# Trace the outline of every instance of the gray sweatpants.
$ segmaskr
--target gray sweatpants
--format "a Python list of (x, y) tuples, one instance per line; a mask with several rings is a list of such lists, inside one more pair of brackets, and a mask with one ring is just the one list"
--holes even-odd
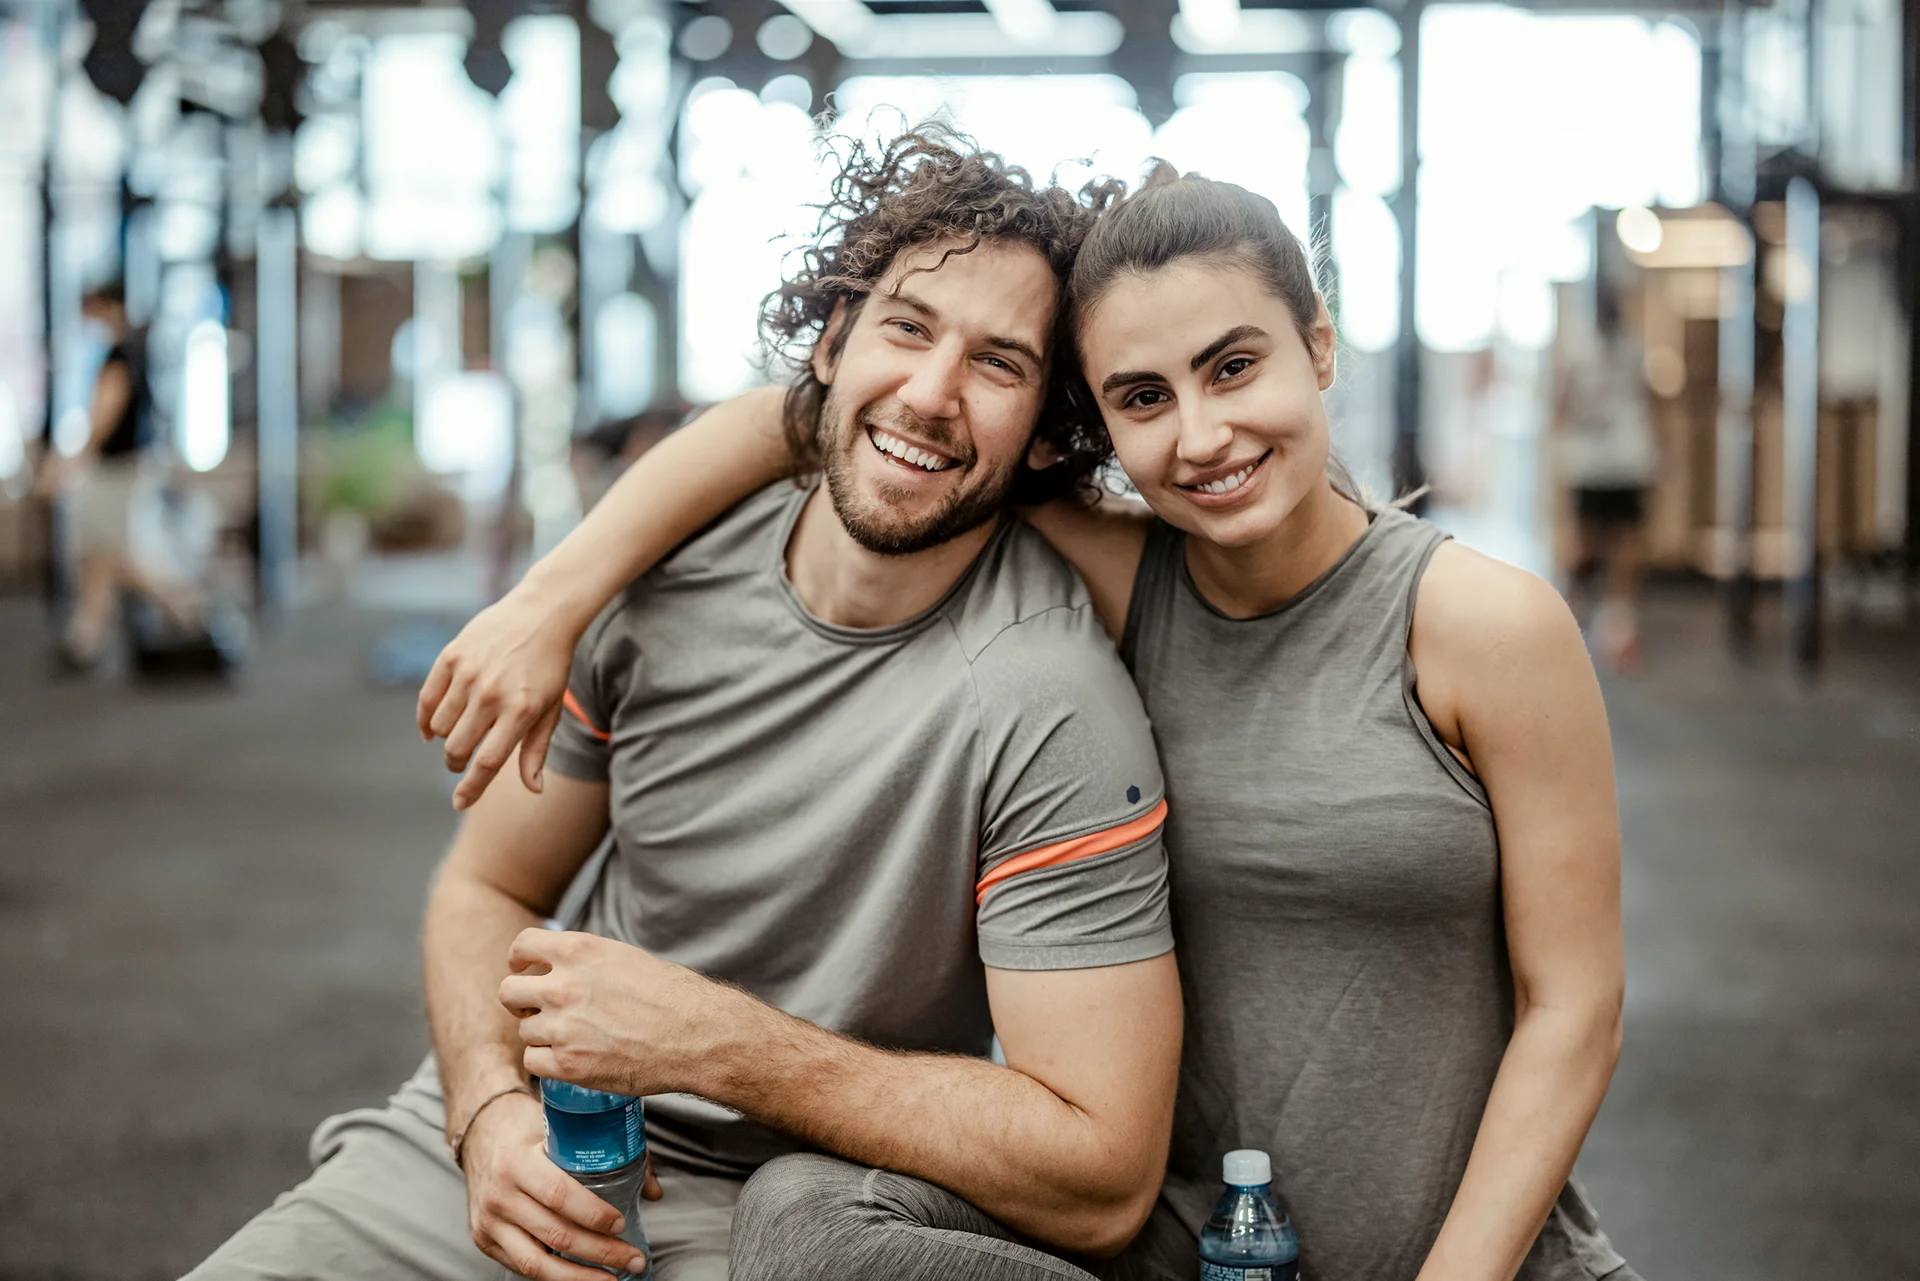
[(762, 1166), (747, 1182), (734, 1215), (730, 1268), (731, 1281), (1190, 1281), (1198, 1272), (1196, 1240), (1164, 1205), (1158, 1205), (1134, 1243), (1116, 1260), (1070, 1262), (1022, 1240), (961, 1197), (919, 1179), (853, 1164), (827, 1155), (807, 1153), (779, 1157)]
[[(444, 1102), (432, 1057), (385, 1105), (328, 1118), (315, 1132), (309, 1149), (315, 1173), (245, 1225), (189, 1276), (191, 1281), (501, 1281), (507, 1270), (480, 1252), (469, 1236), (465, 1183), (444, 1144)], [(653, 1246), (654, 1276), (659, 1281), (726, 1281), (729, 1228), (742, 1182), (655, 1164), (664, 1200), (643, 1203), (640, 1218)]]

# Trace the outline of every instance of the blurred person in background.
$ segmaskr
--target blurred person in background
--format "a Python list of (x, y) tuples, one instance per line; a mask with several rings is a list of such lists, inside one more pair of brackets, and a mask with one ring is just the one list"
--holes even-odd
[[(1366, 500), (1332, 457), (1323, 396), (1335, 380), (1335, 332), (1303, 247), (1264, 196), (1163, 167), (1089, 232), (1070, 278), (1069, 334), (1085, 378), (1072, 386), (1146, 504), (1063, 498), (1027, 514), (1084, 578), (1151, 715), (1167, 778), (1169, 879), (1187, 1022), (1178, 1102), (1162, 1197), (1134, 1244), (1099, 1275), (1190, 1281), (1227, 1148), (1264, 1149), (1299, 1233), (1301, 1275), (1324, 1281), (1635, 1281), (1572, 1175), (1618, 1058), (1623, 988), (1617, 805), (1604, 703), (1574, 619), (1547, 582), (1454, 543), (1428, 522)], [(805, 462), (765, 448), (773, 432), (714, 415), (636, 464), (532, 580), (468, 624), (421, 693), (422, 726), (444, 734), (470, 797), (530, 728), (521, 777), (537, 778), (537, 740), (563, 697), (575, 619), (732, 499)], [(861, 1281), (1035, 1281), (1087, 1275), (1061, 1259), (1039, 1263), (943, 1205), (818, 1154), (769, 1163), (749, 1183), (735, 1221), (732, 1281), (818, 1276)]]
[(153, 405), (149, 387), (146, 332), (130, 325), (121, 287), (109, 284), (85, 295), (82, 316), (100, 330), (109, 348), (96, 377), (90, 412), (90, 436), (72, 457), (50, 452), (42, 466), (36, 490), (48, 500), (62, 489), (71, 490), (74, 538), (80, 563), (77, 601), (55, 653), (64, 669), (85, 672), (100, 662), (123, 591), (146, 596), (183, 630), (196, 627), (199, 611), (191, 587), (174, 581), (141, 555), (135, 539), (138, 509), (159, 500)]
[(1626, 329), (1619, 295), (1603, 281), (1597, 298), (1595, 333), (1565, 369), (1555, 404), (1553, 431), (1560, 480), (1571, 493), (1575, 522), (1575, 540), (1570, 577), (1573, 599), (1578, 603), (1593, 597), (1592, 583), (1598, 582), (1598, 604), (1590, 610), (1588, 631), (1595, 650), (1615, 670), (1631, 670), (1643, 660), (1643, 643), (1639, 623), (1639, 598), (1644, 561), (1647, 496), (1658, 474), (1659, 458), (1641, 343)]
[[(643, 1216), (657, 1281), (725, 1281), (733, 1213), (747, 1176), (804, 1148), (821, 1148), (982, 1234), (990, 1215), (1055, 1248), (1093, 1256), (1119, 1251), (1154, 1206), (1171, 1122), (1181, 1019), (1160, 836), (1166, 805), (1147, 720), (1081, 583), (1039, 535), (1004, 510), (1048, 398), (1062, 281), (1094, 212), (1087, 204), (935, 129), (846, 155), (822, 237), (766, 319), (799, 363), (785, 418), (765, 394), (714, 412), (768, 438), (748, 459), (784, 452), (783, 428), (815, 449), (826, 479), (802, 488), (774, 477), (601, 610), (577, 656), (545, 788), (493, 787), (463, 825), (430, 893), (422, 944), (432, 1056), (386, 1106), (328, 1119), (314, 1135), (315, 1174), (252, 1220), (192, 1274), (194, 1281), (281, 1278), (491, 1280), (501, 1264), (538, 1281), (605, 1281), (605, 1275), (545, 1251), (640, 1271), (617, 1214), (547, 1160), (532, 1075), (647, 1098), (648, 1144), (663, 1195)], [(607, 834), (614, 840), (577, 930), (540, 927)], [(1075, 438), (1054, 420), (1041, 439), (1071, 455)], [(1000, 1252), (1048, 1260), (998, 1227)], [(676, 432), (635, 466), (685, 448)]]

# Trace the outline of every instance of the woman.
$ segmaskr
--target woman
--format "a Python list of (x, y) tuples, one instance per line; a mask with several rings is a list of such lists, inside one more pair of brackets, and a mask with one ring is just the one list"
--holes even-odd
[[(1191, 1231), (1204, 1220), (1226, 1149), (1265, 1148), (1300, 1233), (1304, 1274), (1324, 1281), (1632, 1277), (1568, 1178), (1617, 1059), (1622, 984), (1617, 823), (1605, 713), (1578, 631), (1560, 599), (1540, 580), (1451, 543), (1436, 529), (1397, 510), (1369, 508), (1332, 470), (1322, 394), (1334, 381), (1334, 331), (1301, 247), (1263, 197), (1163, 168), (1091, 232), (1069, 282), (1071, 332), (1117, 458), (1148, 505), (1055, 503), (1029, 517), (1082, 573), (1132, 669), (1156, 729), (1169, 789), (1167, 840), (1189, 1030), (1164, 1199)], [(423, 733), (447, 733), (449, 762), (497, 768), (530, 725), (521, 774), (535, 787), (574, 639), (601, 602), (698, 524), (781, 470), (777, 396), (759, 392), (665, 442), (578, 533), (450, 648), (420, 697)]]

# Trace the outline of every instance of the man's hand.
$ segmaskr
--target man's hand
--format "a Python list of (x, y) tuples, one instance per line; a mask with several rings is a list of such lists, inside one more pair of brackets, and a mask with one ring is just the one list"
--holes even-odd
[[(608, 1281), (605, 1273), (558, 1257), (548, 1249), (606, 1265), (618, 1271), (641, 1272), (647, 1264), (643, 1256), (616, 1235), (625, 1229), (624, 1219), (614, 1208), (553, 1164), (544, 1152), (544, 1124), (539, 1101), (513, 1094), (486, 1108), (474, 1122), (463, 1145), (471, 1237), (481, 1251), (519, 1276), (539, 1281)], [(649, 1199), (658, 1199), (659, 1192), (649, 1172)]]
[(541, 792), (545, 755), (560, 716), (574, 649), (581, 635), (529, 584), (524, 582), (469, 621), (436, 659), (418, 698), (416, 716), (423, 738), (446, 737), (445, 760), (450, 771), (467, 771), (454, 792), (454, 808), (465, 809), (476, 801), (519, 745), (521, 779), (529, 791)]
[(528, 1073), (631, 1096), (686, 1091), (705, 1094), (725, 1047), (739, 1043), (740, 1028), (762, 1005), (742, 993), (624, 943), (594, 935), (536, 929), (523, 930), (509, 950), (509, 976), (500, 984), (500, 1002), (518, 1017)]

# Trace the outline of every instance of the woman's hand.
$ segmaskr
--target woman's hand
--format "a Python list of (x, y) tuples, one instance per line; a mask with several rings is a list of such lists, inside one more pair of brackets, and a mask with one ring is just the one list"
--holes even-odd
[(417, 704), (417, 720), (424, 740), (444, 737), (447, 769), (466, 772), (452, 796), (455, 809), (464, 810), (479, 798), (518, 745), (521, 780), (531, 792), (542, 791), (544, 759), (559, 718), (574, 650), (583, 631), (558, 618), (539, 593), (525, 583), (474, 617), (440, 653), (423, 686)]

